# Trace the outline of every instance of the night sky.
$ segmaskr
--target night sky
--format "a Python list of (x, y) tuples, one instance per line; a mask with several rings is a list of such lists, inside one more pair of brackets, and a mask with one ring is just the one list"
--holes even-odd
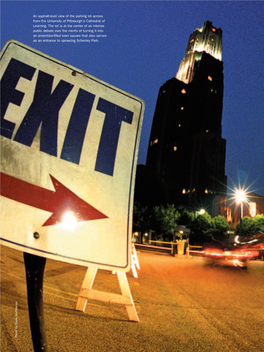
[[(224, 93), (222, 123), (222, 137), (227, 140), (226, 155), (226, 174), (228, 178), (229, 191), (240, 185), (264, 197), (264, 47), (263, 43), (264, 33), (264, 2), (258, 1), (116, 1), (1, 1), (1, 48), (8, 39), (15, 39), (62, 61), (144, 100), (145, 104), (145, 111), (138, 160), (138, 164), (145, 164), (151, 126), (158, 93), (160, 86), (176, 75), (180, 62), (184, 56), (189, 36), (196, 28), (201, 28), (204, 22), (208, 20), (216, 27), (223, 30)], [(33, 15), (87, 15), (103, 15), (105, 20), (105, 33), (108, 38), (103, 38), (97, 43), (33, 43), (32, 23)]]

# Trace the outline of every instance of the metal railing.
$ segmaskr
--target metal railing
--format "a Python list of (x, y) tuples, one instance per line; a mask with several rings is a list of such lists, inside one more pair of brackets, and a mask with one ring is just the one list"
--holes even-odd
[[(170, 242), (162, 241), (148, 240), (148, 243), (145, 243), (145, 245), (153, 248), (165, 250), (170, 250), (172, 255), (174, 253), (173, 246), (173, 245), (177, 245), (177, 243), (178, 241), (175, 242), (171, 241)], [(189, 243), (186, 250), (188, 254), (189, 253), (190, 249), (194, 249), (194, 248), (198, 249), (202, 249), (203, 247), (204, 246), (193, 245), (189, 245)], [(164, 244), (169, 246), (162, 246), (158, 245), (157, 247), (157, 244)], [(156, 244), (155, 246), (151, 246), (150, 243), (154, 243)]]

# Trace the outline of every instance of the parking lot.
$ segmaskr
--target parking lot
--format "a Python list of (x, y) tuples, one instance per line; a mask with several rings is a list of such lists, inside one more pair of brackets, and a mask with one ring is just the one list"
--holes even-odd
[[(167, 254), (151, 253), (138, 251), (140, 267), (137, 278), (133, 277), (132, 271), (126, 273), (140, 322), (129, 322), (125, 306), (89, 300), (84, 313), (75, 310), (77, 298), (87, 268), (47, 259), (44, 278), (44, 303), (46, 332), (49, 351), (93, 351), (103, 352), (116, 351), (218, 351), (239, 352), (262, 351), (264, 343), (263, 331), (264, 319), (264, 262), (258, 260), (249, 262), (247, 271), (231, 266), (213, 264), (200, 257), (171, 256)], [(2, 330), (1, 351), (27, 352), (33, 350), (28, 315), (25, 271), (22, 252), (1, 246), (1, 279), (2, 287), (1, 306), (1, 324)], [(94, 283), (94, 288), (101, 291), (120, 293), (116, 276), (113, 272), (99, 270)]]

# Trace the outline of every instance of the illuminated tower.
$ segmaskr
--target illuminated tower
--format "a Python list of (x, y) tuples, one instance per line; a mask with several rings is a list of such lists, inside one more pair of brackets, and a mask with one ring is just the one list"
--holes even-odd
[(204, 52), (209, 54), (216, 59), (222, 61), (222, 30), (217, 28), (213, 27), (211, 22), (208, 21), (204, 23), (203, 28), (199, 29), (197, 28), (190, 36), (185, 55), (184, 59), (181, 61), (178, 72), (176, 78), (181, 81), (188, 84), (193, 80), (194, 74), (195, 62), (200, 60)]
[(153, 120), (146, 165), (155, 175), (162, 190), (163, 202), (189, 206), (194, 208), (201, 206), (210, 206), (215, 196), (224, 196), (226, 192), (225, 159), (226, 142), (222, 137), (222, 128), (221, 124), (222, 116), (223, 90), (222, 37), (222, 30), (213, 27), (211, 22), (206, 21), (201, 29), (196, 29), (190, 36), (184, 58), (181, 63), (176, 77), (169, 80), (160, 88)]

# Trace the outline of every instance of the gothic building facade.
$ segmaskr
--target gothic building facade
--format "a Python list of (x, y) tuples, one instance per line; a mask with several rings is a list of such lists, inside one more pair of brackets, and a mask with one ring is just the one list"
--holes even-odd
[(170, 79), (160, 87), (153, 119), (146, 164), (147, 169), (152, 171), (158, 183), (162, 203), (167, 203), (187, 206), (191, 208), (204, 207), (210, 212), (213, 200), (217, 197), (225, 197), (226, 193), (225, 159), (226, 141), (222, 137), (222, 131), (223, 81), (222, 42), (222, 29), (213, 27), (211, 22), (206, 21), (201, 29), (196, 29), (190, 36), (184, 58), (181, 62), (176, 77)]

